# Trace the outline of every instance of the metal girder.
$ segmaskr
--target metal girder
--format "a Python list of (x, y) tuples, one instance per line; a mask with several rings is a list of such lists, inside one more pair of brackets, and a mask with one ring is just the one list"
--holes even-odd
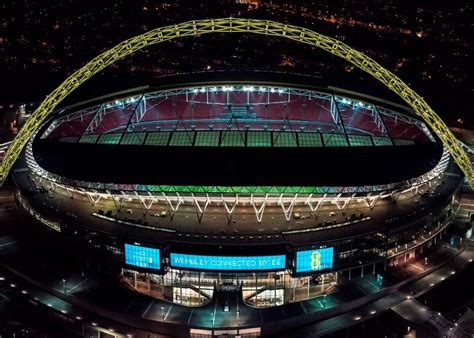
[(390, 138), (390, 141), (393, 145), (393, 141), (392, 138), (389, 133), (378, 109), (376, 105), (372, 105), (372, 115), (374, 122), (381, 133), (389, 138)]
[(330, 112), (333, 119), (334, 123), (337, 128), (339, 132), (341, 132), (345, 134), (345, 130), (341, 115), (337, 106), (337, 103), (334, 95), (332, 95), (330, 105)]
[(183, 199), (178, 192), (174, 193), (176, 194), (176, 203), (174, 206), (171, 199), (165, 192), (162, 192), (162, 194), (166, 201), (169, 208), (168, 209), (169, 214), (170, 216), (170, 220), (173, 220), (174, 216), (177, 211), (179, 207), (184, 201)]
[(371, 58), (352, 48), (340, 41), (305, 28), (267, 20), (240, 18), (219, 18), (213, 19), (195, 20), (157, 28), (126, 40), (99, 55), (66, 79), (60, 86), (53, 90), (31, 115), (10, 146), (0, 167), (0, 182), (4, 181), (17, 158), (28, 141), (41, 124), (67, 96), (94, 75), (115, 62), (145, 47), (166, 41), (189, 36), (194, 36), (211, 33), (249, 33), (284, 38), (317, 47), (345, 60), (374, 77), (400, 97), (429, 125), (449, 150), (458, 165), (471, 183), (474, 181), (473, 168), (468, 156), (462, 148), (446, 125), (421, 96), (416, 93), (398, 77), (383, 67)]
[(97, 193), (98, 192), (92, 191), (94, 192), (86, 192), (86, 194), (90, 202), (93, 206), (101, 199), (102, 195)]
[[(250, 203), (254, 209), (258, 224), (259, 223), (261, 223), (266, 205), (268, 201), (268, 194), (265, 194), (263, 198), (255, 198), (253, 193), (252, 195), (251, 193), (251, 198)], [(260, 201), (261, 205), (258, 205)], [(259, 200), (258, 202), (255, 200)]]
[(199, 201), (199, 197), (195, 196), (195, 194), (191, 194), (193, 199), (194, 205), (195, 206), (198, 220), (199, 223), (201, 223), (203, 216), (207, 208), (211, 202), (211, 200), (208, 194), (206, 194), (203, 206), (201, 206)]
[(298, 196), (298, 194), (294, 194), (290, 201), (290, 202), (287, 207), (284, 202), (283, 199), (283, 195), (285, 194), (280, 194), (278, 202), (278, 205), (280, 205), (284, 213), (286, 221), (290, 221), (294, 206)]
[(112, 198), (114, 204), (117, 211), (120, 212), (124, 205), (126, 197), (124, 192), (122, 191), (120, 191), (120, 195), (116, 196), (118, 195), (114, 194), (107, 190), (107, 194)]
[(315, 213), (327, 197), (327, 193), (323, 193), (325, 194), (320, 198), (317, 198), (317, 204), (315, 205), (313, 204), (312, 199), (313, 194), (310, 194), (308, 198), (305, 203), (305, 204), (309, 206), (312, 212)]
[(147, 196), (143, 196), (141, 195), (136, 191), (135, 190), (135, 195), (139, 200), (141, 204), (144, 208), (142, 211), (144, 216), (145, 215), (146, 215), (148, 211), (149, 210), (150, 210), (153, 204), (156, 200), (149, 191)]
[[(235, 194), (235, 199), (229, 203), (228, 202), (224, 196), (225, 195), (221, 194), (221, 200), (223, 205), (226, 212), (226, 216), (229, 224), (232, 220), (232, 217), (239, 202), (239, 195), (237, 194)], [(229, 206), (230, 204), (230, 208)]]

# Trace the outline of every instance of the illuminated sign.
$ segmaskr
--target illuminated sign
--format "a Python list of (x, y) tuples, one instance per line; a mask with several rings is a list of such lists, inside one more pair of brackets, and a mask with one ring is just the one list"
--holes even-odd
[(171, 267), (177, 268), (228, 271), (244, 271), (267, 270), (284, 270), (286, 267), (286, 255), (258, 256), (219, 256), (197, 255), (191, 254), (171, 253), (170, 255)]
[(321, 271), (319, 270), (331, 269), (333, 266), (333, 260), (334, 250), (333, 246), (328, 248), (316, 249), (296, 252), (296, 272)]
[(159, 249), (140, 246), (129, 244), (125, 244), (125, 263), (128, 265), (144, 268), (151, 269), (155, 269), (159, 270), (161, 265), (160, 262), (160, 251)]

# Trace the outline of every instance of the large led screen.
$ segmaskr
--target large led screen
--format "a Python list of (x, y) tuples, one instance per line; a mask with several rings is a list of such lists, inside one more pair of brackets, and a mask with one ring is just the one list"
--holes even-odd
[(284, 270), (286, 267), (286, 255), (258, 256), (218, 256), (200, 255), (176, 253), (170, 253), (171, 267), (175, 268), (194, 269), (208, 270), (227, 271), (246, 271), (269, 270)]
[(302, 272), (317, 271), (329, 269), (333, 268), (333, 260), (334, 250), (333, 246), (328, 248), (314, 249), (313, 250), (299, 251), (296, 252), (296, 273)]
[(160, 261), (160, 250), (156, 248), (152, 248), (140, 246), (129, 244), (125, 244), (125, 263), (128, 265), (149, 269), (155, 269), (159, 270), (161, 266)]

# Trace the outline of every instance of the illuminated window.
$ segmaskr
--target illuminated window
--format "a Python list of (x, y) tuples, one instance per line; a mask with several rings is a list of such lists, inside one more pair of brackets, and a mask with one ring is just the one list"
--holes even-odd
[(347, 140), (345, 135), (341, 134), (323, 134), (324, 144), (325, 146), (330, 147), (343, 147), (348, 146)]
[(100, 135), (98, 142), (100, 144), (117, 144), (119, 143), (122, 136), (122, 134), (120, 133), (115, 133), (111, 134), (104, 134)]
[(137, 133), (125, 133), (122, 138), (120, 142), (120, 144), (129, 145), (139, 145), (143, 144), (144, 140), (145, 140), (146, 134), (145, 132), (141, 132)]
[(169, 144), (171, 146), (192, 146), (195, 132), (193, 131), (175, 131), (172, 135), (172, 137)]
[(258, 131), (254, 132), (248, 132), (247, 135), (247, 146), (250, 147), (271, 147), (271, 133), (266, 131)]
[(204, 146), (217, 147), (219, 146), (220, 132), (218, 131), (198, 131), (196, 135), (195, 142), (195, 146)]
[(83, 135), (79, 141), (79, 143), (96, 143), (96, 142), (99, 137), (99, 135)]
[(222, 134), (221, 146), (226, 147), (241, 147), (245, 146), (245, 134), (244, 132), (236, 131), (223, 131)]
[(149, 145), (164, 146), (168, 145), (169, 135), (170, 137), (170, 132), (149, 132), (147, 136), (145, 143), (145, 145)]
[(392, 144), (390, 138), (386, 137), (377, 137), (373, 136), (372, 138), (375, 145), (378, 146), (391, 146)]
[(349, 142), (351, 146), (371, 146), (373, 145), (370, 136), (358, 135), (348, 135)]
[(284, 132), (273, 132), (273, 143), (274, 147), (295, 147), (297, 146), (296, 141), (296, 137), (293, 132), (288, 132), (282, 131)]
[(298, 133), (298, 139), (300, 148), (301, 147), (320, 147), (322, 146), (321, 135), (318, 133)]

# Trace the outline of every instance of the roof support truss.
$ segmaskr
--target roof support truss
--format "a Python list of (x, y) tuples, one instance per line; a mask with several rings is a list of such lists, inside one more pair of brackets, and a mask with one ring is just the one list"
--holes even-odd
[(229, 224), (230, 223), (232, 222), (232, 218), (238, 204), (239, 199), (239, 195), (235, 193), (235, 197), (234, 201), (229, 202), (229, 201), (226, 197), (225, 199), (223, 194), (221, 194), (221, 197), (222, 203), (226, 212), (226, 216)]
[(278, 202), (278, 205), (280, 205), (284, 213), (286, 221), (290, 221), (293, 209), (298, 196), (298, 194), (294, 194), (292, 199), (291, 199), (289, 204), (285, 203), (283, 200), (283, 198), (284, 194), (280, 194)]
[(265, 194), (263, 198), (258, 198), (253, 194), (251, 194), (251, 198), (250, 202), (254, 209), (258, 223), (261, 223), (266, 205), (268, 201), (268, 194)]

